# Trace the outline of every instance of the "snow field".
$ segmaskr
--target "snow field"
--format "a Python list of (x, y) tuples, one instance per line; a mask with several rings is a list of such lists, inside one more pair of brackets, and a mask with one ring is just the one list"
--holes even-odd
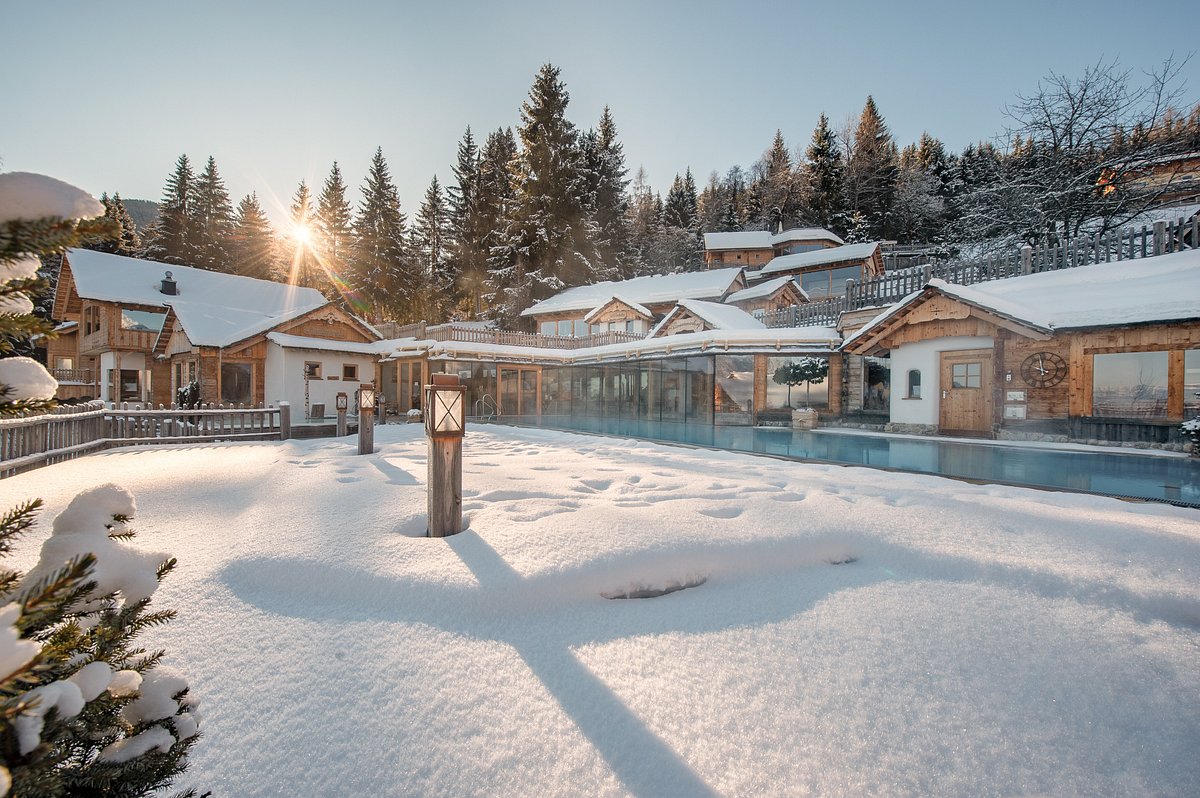
[[(418, 424), (377, 427), (377, 454), (357, 457), (354, 439), (117, 450), (0, 481), (2, 506), (40, 494), (48, 509), (13, 559), (28, 568), (53, 518), (77, 492), (110, 480), (136, 496), (138, 544), (179, 557), (180, 566), (155, 595), (155, 605), (179, 609), (180, 618), (145, 641), (168, 649), (167, 663), (186, 676), (206, 712), (186, 783), (230, 795), (1008, 795), (1027, 794), (1188, 795), (1200, 775), (1200, 514), (1193, 510), (707, 451), (539, 430), (473, 427), (464, 446), (464, 534), (443, 540), (424, 539), (426, 445)], [(600, 594), (698, 579), (705, 584), (655, 599), (607, 601)]]

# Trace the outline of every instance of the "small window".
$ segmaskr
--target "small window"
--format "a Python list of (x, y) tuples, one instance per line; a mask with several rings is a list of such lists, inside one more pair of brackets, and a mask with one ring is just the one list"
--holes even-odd
[(575, 337), (585, 337), (589, 334), (588, 325), (583, 319), (576, 319), (574, 322), (574, 328), (573, 333)]
[(626, 320), (625, 325), (625, 332), (629, 333), (633, 333), (637, 332), (636, 326), (638, 322), (635, 320)]
[(908, 371), (907, 392), (907, 398), (913, 399), (917, 399), (921, 398), (921, 374), (919, 370), (914, 369)]
[(571, 336), (573, 327), (572, 320), (559, 320), (557, 324), (557, 334), (560, 336)]
[(322, 379), (321, 367), (321, 363), (319, 362), (306, 361), (304, 365), (304, 374), (306, 379)]
[(952, 365), (952, 388), (981, 388), (981, 363), (977, 362), (970, 363), (961, 363)]
[(356, 381), (359, 379), (358, 374), (358, 364), (343, 364), (342, 369), (342, 380), (352, 381)]
[(69, 370), (74, 368), (74, 362), (72, 357), (64, 357), (58, 356), (55, 361), (55, 368), (60, 369), (65, 369)]
[(556, 334), (557, 324), (553, 321), (543, 321), (540, 326), (540, 331), (543, 336), (551, 336)]
[(196, 361), (189, 361), (188, 366), (188, 379), (189, 383), (196, 381)]

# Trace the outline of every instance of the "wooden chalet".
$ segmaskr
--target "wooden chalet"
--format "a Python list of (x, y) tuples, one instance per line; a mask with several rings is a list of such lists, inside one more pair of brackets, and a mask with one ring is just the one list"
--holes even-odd
[(728, 304), (733, 305), (759, 319), (769, 313), (774, 313), (810, 301), (808, 296), (792, 276), (784, 276), (762, 282), (752, 287), (729, 295), (724, 301)]
[[(48, 362), (53, 370), (70, 364), (77, 380), (66, 386), (74, 397), (169, 405), (181, 387), (196, 382), (203, 402), (254, 405), (288, 400), (299, 407), (311, 404), (315, 380), (324, 402), (325, 384), (352, 375), (353, 388), (374, 380), (377, 355), (362, 350), (380, 337), (370, 326), (328, 302), (318, 291), (273, 282), (85, 250), (70, 250), (64, 257), (53, 305), (53, 318), (77, 325), (48, 346)], [(291, 354), (306, 340), (313, 351), (327, 354), (306, 360)], [(298, 390), (282, 372), (293, 369), (304, 388)], [(271, 333), (288, 335), (287, 345), (270, 340)]]
[(766, 264), (752, 277), (752, 281), (766, 280), (783, 276), (794, 277), (809, 298), (817, 298), (837, 295), (845, 291), (848, 282), (860, 283), (864, 280), (880, 276), (884, 273), (884, 262), (880, 242), (870, 242), (842, 246), (776, 257)]
[(704, 233), (706, 267), (710, 269), (738, 266), (750, 269), (760, 268), (777, 257), (844, 245), (843, 239), (825, 228), (798, 228), (776, 233), (765, 231), (747, 231)]
[(1200, 414), (1200, 252), (1188, 251), (1150, 259), (1093, 265), (1077, 269), (1029, 275), (966, 287), (937, 280), (879, 315), (845, 340), (842, 350), (852, 355), (888, 357), (891, 371), (890, 418), (893, 429), (997, 437), (1066, 439), (1128, 443), (1182, 445), (1178, 423)]

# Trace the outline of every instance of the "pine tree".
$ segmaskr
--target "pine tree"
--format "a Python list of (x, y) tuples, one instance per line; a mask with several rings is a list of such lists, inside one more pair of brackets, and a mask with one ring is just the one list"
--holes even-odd
[(117, 231), (115, 235), (81, 241), (82, 248), (119, 255), (135, 257), (140, 249), (140, 238), (136, 230), (136, 226), (120, 198), (119, 193), (114, 193), (111, 198), (107, 193), (102, 193), (100, 200), (105, 209), (104, 216)]
[(489, 135), (480, 154), (478, 192), (477, 196), (478, 230), (482, 232), (480, 251), (485, 254), (487, 271), (482, 274), (464, 272), (460, 278), (473, 298), (473, 316), (478, 317), (484, 314), (495, 317), (496, 311), (492, 310), (498, 299), (504, 296), (508, 278), (515, 273), (516, 253), (504, 245), (507, 239), (507, 221), (516, 199), (517, 174), (516, 170), (518, 149), (515, 136), (511, 128), (501, 128)]
[(609, 106), (604, 107), (596, 134), (594, 181), (592, 190), (593, 202), (593, 215), (597, 232), (597, 247), (601, 266), (596, 276), (606, 279), (625, 279), (632, 276), (632, 266), (630, 262), (629, 233), (626, 220), (629, 203), (627, 188), (629, 181), (622, 144), (617, 139), (617, 130)]
[(762, 203), (773, 230), (788, 229), (796, 225), (800, 215), (800, 198), (795, 171), (781, 131), (777, 130), (771, 146), (763, 157)]
[(425, 287), (423, 300), (420, 304), (423, 317), (430, 322), (440, 323), (446, 320), (458, 303), (455, 275), (449, 249), (450, 233), (450, 216), (440, 184), (435, 174), (425, 194), (414, 223), (412, 235), (413, 249), (419, 265), (420, 280)]
[(421, 321), (419, 303), (422, 286), (416, 276), (408, 248), (406, 219), (401, 210), (399, 197), (381, 148), (377, 148), (362, 188), (363, 197), (355, 223), (356, 242), (351, 272), (355, 301), (376, 320), (390, 319), (403, 322)]
[(326, 273), (339, 290), (344, 288), (353, 246), (353, 230), (352, 207), (346, 196), (347, 189), (336, 160), (321, 190), (313, 220), (313, 225), (316, 238), (315, 247), (318, 258)]
[(159, 215), (151, 231), (145, 254), (148, 259), (187, 266), (191, 263), (195, 236), (192, 207), (195, 200), (195, 177), (188, 158), (184, 153), (177, 159), (175, 170), (168, 178), (159, 210)]
[(456, 163), (453, 169), (456, 184), (448, 187), (449, 240), (448, 245), (451, 268), (455, 276), (454, 294), (459, 300), (457, 312), (470, 318), (477, 318), (482, 311), (482, 295), (487, 273), (489, 254), (485, 240), (492, 229), (485, 222), (482, 206), (482, 154), (476, 144), (469, 126), (458, 146)]
[(841, 225), (845, 210), (844, 197), (844, 165), (834, 132), (830, 127), (828, 118), (822, 113), (813, 134), (812, 140), (806, 152), (806, 162), (804, 174), (812, 222), (821, 227), (839, 232), (845, 232)]
[(228, 272), (232, 271), (232, 258), (229, 251), (229, 239), (233, 225), (233, 208), (226, 188), (217, 170), (214, 157), (210, 156), (204, 170), (195, 182), (194, 198), (189, 208), (194, 239), (190, 246), (192, 261), (190, 265), (214, 271)]
[(239, 203), (230, 240), (233, 273), (264, 280), (275, 279), (278, 275), (275, 238), (269, 221), (254, 192), (243, 198)]
[(860, 212), (868, 221), (872, 235), (876, 238), (890, 237), (893, 222), (890, 217), (898, 172), (898, 154), (890, 133), (873, 99), (869, 95), (855, 131), (853, 149), (848, 159), (847, 181), (850, 210)]
[(295, 285), (319, 290), (329, 298), (336, 295), (331, 282), (322, 267), (317, 255), (317, 234), (310, 190), (305, 181), (301, 180), (294, 195), (290, 209), (291, 243), (290, 264), (288, 268), (288, 283)]
[(696, 232), (698, 217), (698, 199), (694, 180), (689, 166), (684, 177), (677, 174), (674, 179), (664, 204), (663, 219), (664, 224), (684, 230)]
[(541, 68), (521, 109), (522, 124), (518, 131), (522, 146), (517, 165), (516, 198), (509, 216), (503, 248), (510, 253), (513, 265), (507, 274), (497, 275), (499, 287), (494, 310), (505, 323), (516, 325), (522, 309), (565, 288), (592, 282), (596, 273), (598, 257), (595, 246), (597, 232), (589, 211), (590, 199), (576, 127), (564, 117), (569, 98), (557, 67), (547, 64)]
[[(173, 611), (150, 610), (150, 594), (176, 564), (128, 547), (133, 498), (118, 486), (106, 485), (77, 496), (56, 520), (51, 534), (61, 541), (26, 574), (0, 567), (0, 697), (0, 788), (14, 798), (53, 798), (88, 795), (147, 796), (167, 786), (187, 767), (187, 753), (198, 739), (196, 701), (187, 695), (187, 682), (159, 663), (165, 654), (135, 647), (134, 638), (145, 628), (170, 621)], [(30, 289), (39, 257), (55, 257), (84, 238), (120, 234), (114, 219), (75, 221), (102, 214), (104, 207), (74, 187), (39, 175), (12, 173), (0, 176), (0, 207), (9, 195), (39, 197), (30, 218), (0, 217), (0, 293), (11, 312), (0, 315), (0, 351), (8, 355), (14, 341), (47, 326), (11, 305)], [(57, 385), (41, 365), (27, 358), (7, 357), (0, 361), (0, 417), (51, 408)], [(42, 501), (33, 499), (0, 514), (0, 557), (10, 554), (17, 539), (33, 527)], [(147, 702), (168, 702), (167, 713), (143, 711), (133, 703), (144, 696)]]

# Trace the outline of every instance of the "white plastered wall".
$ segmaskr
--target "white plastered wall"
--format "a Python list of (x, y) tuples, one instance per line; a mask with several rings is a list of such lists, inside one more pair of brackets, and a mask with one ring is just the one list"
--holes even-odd
[[(269, 342), (266, 355), (265, 397), (268, 404), (278, 404), (282, 399), (291, 402), (293, 421), (303, 420), (306, 416), (305, 391), (305, 364), (311, 362), (320, 363), (322, 379), (308, 379), (308, 404), (325, 404), (326, 418), (336, 415), (336, 393), (345, 392), (351, 404), (351, 413), (355, 412), (353, 405), (355, 393), (361, 383), (374, 382), (377, 357), (368, 354), (291, 349)], [(342, 381), (343, 364), (354, 364), (358, 366), (358, 379)]]
[[(894, 423), (937, 425), (939, 421), (940, 399), (940, 352), (976, 349), (992, 349), (994, 340), (989, 337), (948, 337), (905, 344), (891, 351), (891, 381), (890, 420)], [(908, 374), (913, 368), (921, 372), (921, 399), (908, 399)]]

